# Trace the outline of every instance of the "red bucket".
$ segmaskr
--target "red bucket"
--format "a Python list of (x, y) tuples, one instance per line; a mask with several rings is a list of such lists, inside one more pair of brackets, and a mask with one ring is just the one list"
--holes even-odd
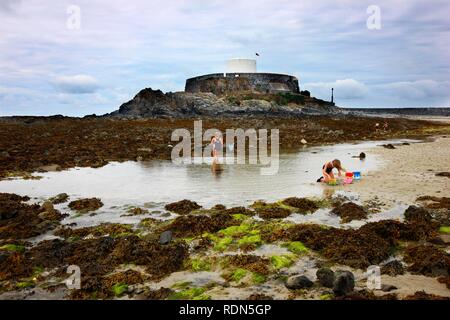
[(353, 172), (346, 172), (345, 176), (351, 178), (353, 178)]

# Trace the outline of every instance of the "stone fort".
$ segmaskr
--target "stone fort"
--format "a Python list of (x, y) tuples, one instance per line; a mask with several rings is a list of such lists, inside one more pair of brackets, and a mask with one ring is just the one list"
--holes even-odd
[(256, 60), (252, 59), (231, 59), (226, 62), (226, 73), (217, 73), (198, 76), (186, 80), (185, 91), (193, 93), (205, 92), (209, 92), (220, 95), (236, 92), (249, 91), (257, 93), (300, 93), (298, 79), (294, 76), (285, 74), (269, 73), (258, 73), (256, 70)]

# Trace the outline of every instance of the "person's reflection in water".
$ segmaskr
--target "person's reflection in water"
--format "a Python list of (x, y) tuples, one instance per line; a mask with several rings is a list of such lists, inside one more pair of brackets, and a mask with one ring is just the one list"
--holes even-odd
[(335, 189), (333, 188), (324, 188), (323, 191), (323, 198), (326, 199), (331, 199), (335, 192)]
[(217, 177), (219, 177), (221, 174), (223, 170), (223, 168), (219, 161), (217, 157), (214, 157), (212, 163), (211, 170), (213, 175)]

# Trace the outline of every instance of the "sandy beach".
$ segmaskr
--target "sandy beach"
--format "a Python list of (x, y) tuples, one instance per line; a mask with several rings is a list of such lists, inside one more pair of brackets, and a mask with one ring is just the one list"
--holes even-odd
[(381, 156), (384, 162), (384, 166), (378, 170), (369, 173), (356, 183), (342, 187), (346, 190), (358, 193), (363, 201), (372, 199), (376, 196), (384, 203), (389, 206), (400, 203), (409, 204), (415, 202), (419, 196), (425, 196), (450, 197), (450, 181), (448, 177), (436, 176), (437, 173), (450, 171), (450, 137), (439, 136), (433, 139), (435, 141), (428, 141), (406, 145), (399, 145), (394, 147), (397, 149), (387, 149), (380, 146), (370, 150), (367, 156), (376, 155)]

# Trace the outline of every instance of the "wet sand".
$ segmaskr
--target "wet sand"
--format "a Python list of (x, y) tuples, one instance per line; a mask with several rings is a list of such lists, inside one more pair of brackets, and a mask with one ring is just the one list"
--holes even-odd
[(384, 203), (389, 206), (400, 203), (412, 203), (416, 201), (417, 197), (424, 195), (442, 197), (450, 197), (450, 179), (447, 177), (436, 176), (436, 173), (450, 171), (450, 137), (445, 137), (440, 136), (431, 142), (416, 143), (408, 145), (403, 145), (395, 146), (397, 149), (388, 149), (381, 147), (377, 147), (370, 150), (367, 156), (377, 155), (381, 157), (385, 163), (383, 167), (375, 171), (371, 171), (356, 183), (342, 187), (346, 190), (360, 194), (362, 201), (373, 199), (376, 196)]

